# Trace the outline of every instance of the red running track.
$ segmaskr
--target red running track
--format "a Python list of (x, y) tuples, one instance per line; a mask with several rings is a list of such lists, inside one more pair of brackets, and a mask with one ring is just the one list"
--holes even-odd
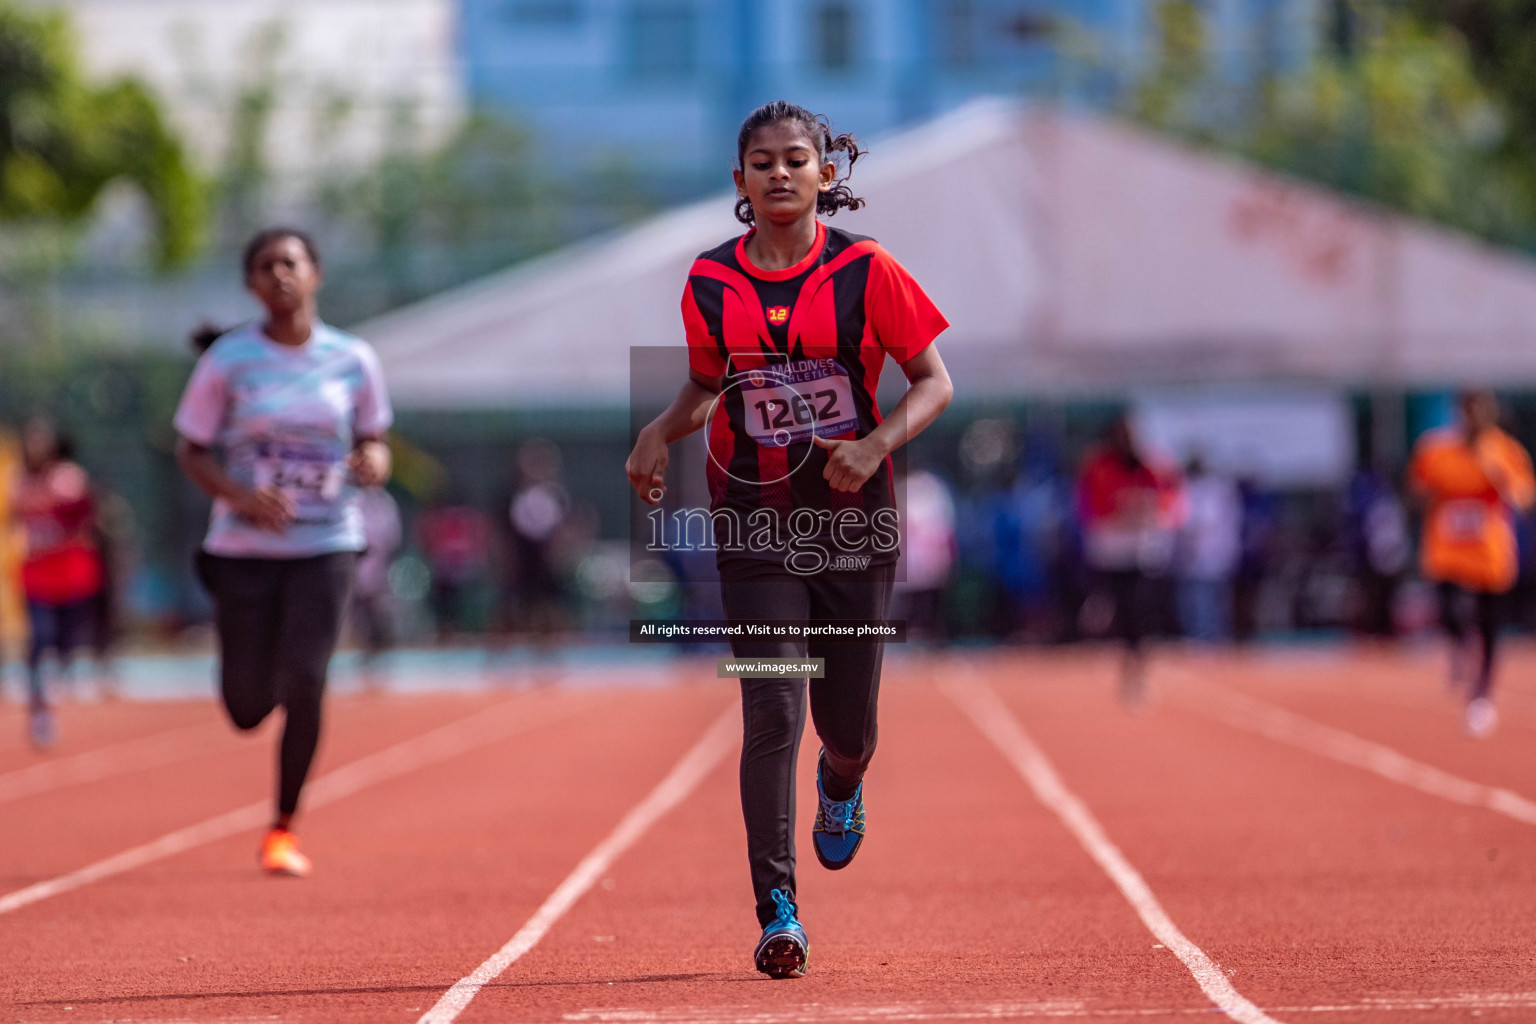
[[(1536, 824), (1512, 811), (1459, 802), (1349, 760), (1359, 750), (1388, 751), (1462, 784), (1536, 800), (1536, 650), (1512, 650), (1501, 732), (1481, 743), (1462, 738), (1435, 648), (1203, 656), (1165, 652), (1154, 664), (1150, 710), (1130, 715), (1116, 706), (1110, 653), (983, 653), (891, 659), (883, 695), (881, 749), (868, 781), (870, 839), (847, 872), (825, 873), (808, 853), (815, 737), (805, 742), (801, 773), (802, 914), (812, 941), (810, 976), (773, 983), (751, 970), (755, 937), (731, 745), (674, 805), (615, 855), (521, 957), (477, 991), (457, 1021), (772, 1024), (829, 1021), (1045, 1020), (1536, 1021)], [(44, 759), (24, 749), (20, 708), (0, 705), (0, 1021), (415, 1021), (512, 938), (734, 704), (734, 686), (714, 681), (712, 662), (682, 661), (666, 688), (553, 688), (468, 695), (335, 698), (301, 833), (317, 872), (305, 882), (264, 878), (254, 868), (260, 817), (141, 864), (53, 892), (49, 882), (269, 796), (273, 736), (234, 736), (210, 703), (64, 706), (62, 747)], [(1022, 730), (1084, 817), (1074, 826), (1041, 800), (1012, 755), (987, 738), (1001, 719)], [(979, 691), (998, 697), (985, 733), (965, 710)], [(1194, 954), (1148, 929), (1148, 898)], [(1233, 996), (1215, 998), (1199, 983), (1196, 953)], [(1139, 883), (1105, 872), (1106, 856), (1128, 867)], [(1263, 733), (1270, 720), (1288, 723), (1291, 738)], [(1237, 700), (1247, 718), (1220, 713)]]

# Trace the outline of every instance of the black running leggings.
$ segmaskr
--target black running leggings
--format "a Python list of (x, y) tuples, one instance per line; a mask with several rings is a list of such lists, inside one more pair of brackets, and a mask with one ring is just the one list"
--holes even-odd
[(200, 553), (198, 574), (214, 598), (221, 657), (221, 694), (232, 722), (241, 730), (255, 729), (279, 704), (286, 710), (279, 757), (278, 816), (286, 818), (294, 813), (319, 740), (323, 695), (329, 661), (335, 649), (355, 567), (356, 553), (345, 552), (298, 559), (229, 558)]
[[(759, 923), (764, 926), (775, 917), (772, 889), (794, 894), (796, 853), (794, 840), (796, 763), (805, 717), (807, 679), (741, 679), (744, 737), (740, 768), (741, 798), (747, 833), (749, 861)], [(825, 658), (824, 678), (808, 680), (811, 718), (824, 751), (824, 784), (832, 799), (849, 799), (861, 782), (876, 748), (878, 690), (884, 643), (852, 641), (733, 640), (733, 655), (738, 658)], [(779, 567), (722, 573), (722, 597), (728, 620), (769, 619), (801, 622), (817, 619), (885, 619), (891, 594), (894, 566), (875, 567), (855, 578), (833, 574), (798, 576)]]
[(30, 638), (27, 661), (29, 698), (29, 705), (32, 710), (45, 709), (48, 705), (43, 673), (43, 658), (50, 647), (56, 652), (61, 670), (67, 668), (75, 649), (88, 638), (91, 626), (92, 599), (60, 605), (46, 604), (31, 601), (27, 603)]
[(1146, 574), (1137, 569), (1102, 570), (1102, 579), (1112, 603), (1114, 636), (1122, 642), (1127, 652), (1134, 656), (1142, 652), (1145, 638), (1148, 632), (1149, 590)]
[[(1454, 643), (1459, 646), (1465, 643), (1474, 627), (1481, 640), (1481, 657), (1469, 697), (1475, 699), (1487, 697), (1491, 691), (1498, 636), (1502, 625), (1504, 595), (1479, 591), (1469, 591), (1453, 583), (1442, 582), (1436, 585), (1442, 624)], [(1468, 603), (1473, 606), (1473, 622), (1468, 623), (1466, 612)]]

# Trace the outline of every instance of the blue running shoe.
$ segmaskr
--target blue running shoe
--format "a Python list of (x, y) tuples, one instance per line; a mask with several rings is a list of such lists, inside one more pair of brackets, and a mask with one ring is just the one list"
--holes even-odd
[(762, 936), (754, 952), (754, 958), (757, 969), (775, 979), (804, 977), (808, 962), (808, 941), (804, 930), (796, 916), (796, 906), (788, 895), (780, 889), (773, 889), (770, 894), (776, 905), (776, 918), (765, 926)]
[(864, 839), (865, 829), (865, 811), (861, 783), (851, 798), (845, 801), (832, 801), (826, 795), (822, 785), (823, 763), (818, 759), (817, 779), (818, 809), (812, 836), (814, 849), (819, 862), (830, 871), (846, 867), (852, 860)]

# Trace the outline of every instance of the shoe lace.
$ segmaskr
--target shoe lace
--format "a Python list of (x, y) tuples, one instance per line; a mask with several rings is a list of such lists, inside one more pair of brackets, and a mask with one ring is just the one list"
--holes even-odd
[(776, 924), (785, 924), (798, 923), (796, 917), (796, 907), (790, 896), (778, 889), (774, 889), (769, 893), (776, 906)]
[(845, 833), (853, 830), (856, 823), (858, 794), (846, 801), (832, 801), (824, 798), (821, 805), (824, 830), (833, 833)]

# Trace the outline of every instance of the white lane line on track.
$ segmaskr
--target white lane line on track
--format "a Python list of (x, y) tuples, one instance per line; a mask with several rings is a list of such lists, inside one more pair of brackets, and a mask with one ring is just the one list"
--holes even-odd
[[(342, 766), (312, 781), (305, 790), (305, 809), (311, 811), (352, 794), (526, 730), (569, 716), (591, 701), (575, 701), (570, 707), (530, 718), (515, 714), (527, 700), (514, 698)], [(126, 872), (269, 822), (272, 810), (271, 801), (265, 799), (188, 826), (69, 873), (0, 896), (0, 915)]]
[[(1407, 677), (1398, 679), (1398, 686), (1387, 685), (1386, 681), (1351, 679), (1342, 686), (1336, 679), (1316, 678), (1307, 671), (1278, 679), (1271, 675), (1263, 678), (1262, 684), (1272, 692), (1327, 696), (1343, 695), (1375, 703), (1421, 711), (1443, 719), (1464, 707), (1465, 696), (1448, 691), (1442, 677), (1438, 679)], [(1500, 727), (1536, 728), (1536, 696), (1515, 692), (1501, 686), (1497, 695), (1500, 712)], [(1346, 675), (1350, 670), (1346, 659), (1322, 663), (1319, 667), (1326, 672)], [(1168, 674), (1178, 673), (1199, 676), (1205, 669), (1166, 669)], [(1165, 670), (1160, 666), (1156, 671), (1163, 675)]]
[(735, 745), (740, 731), (740, 707), (733, 701), (675, 766), (640, 803), (633, 807), (606, 838), (590, 851), (517, 932), (502, 948), (492, 955), (472, 973), (454, 984), (419, 1020), (417, 1024), (448, 1024), (459, 1016), (482, 989), (541, 941), (545, 934), (653, 824), (684, 800)]
[[(1208, 1007), (1115, 1008), (1091, 1007), (1077, 1000), (1033, 1003), (996, 1003), (962, 1004), (922, 1003), (856, 1006), (811, 1003), (793, 1007), (750, 1007), (596, 1008), (562, 1014), (561, 1020), (573, 1024), (821, 1024), (826, 1021), (863, 1022), (986, 1020), (1008, 1020), (1046, 1018), (1173, 1018), (1197, 1015), (1208, 1017), (1214, 1012)], [(1527, 1008), (1536, 1007), (1536, 993), (1469, 993), (1445, 997), (1395, 997), (1365, 998), (1358, 1001), (1276, 1008), (1277, 1013), (1380, 1013)]]
[(1122, 893), (1152, 934), (1182, 961), (1214, 1006), (1238, 1024), (1279, 1024), (1236, 990), (1226, 975), (1208, 956), (1182, 933), (1167, 914), (1143, 878), (1108, 837), (1085, 804), (1065, 786), (1048, 758), (1026, 733), (1018, 719), (990, 686), (972, 677), (962, 684), (940, 678), (939, 689), (952, 700), (1018, 771), (1039, 801), (1055, 814)]
[(0, 804), (72, 785), (86, 783), (237, 748), (228, 729), (216, 731), (209, 722), (202, 723), (125, 741), (57, 760), (42, 763), (0, 774)]
[(1510, 790), (1471, 781), (1404, 755), (1395, 749), (1305, 717), (1278, 706), (1218, 687), (1192, 672), (1169, 668), (1161, 671), (1198, 682), (1212, 700), (1172, 697), (1171, 704), (1240, 730), (1248, 731), (1375, 774), (1391, 781), (1459, 804), (1490, 810), (1526, 824), (1536, 825), (1536, 803)]

